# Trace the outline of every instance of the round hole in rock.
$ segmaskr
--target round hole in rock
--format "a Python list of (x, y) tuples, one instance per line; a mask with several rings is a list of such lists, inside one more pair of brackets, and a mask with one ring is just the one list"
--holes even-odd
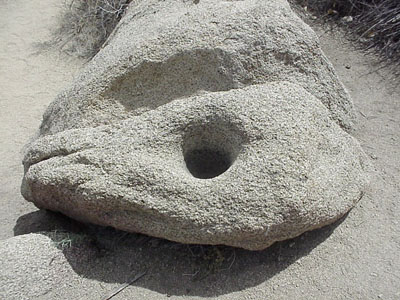
[(231, 161), (229, 155), (221, 151), (205, 148), (200, 149), (195, 149), (187, 152), (184, 158), (187, 168), (192, 175), (197, 178), (203, 179), (207, 179), (216, 177), (220, 175), (226, 171), (231, 165)]

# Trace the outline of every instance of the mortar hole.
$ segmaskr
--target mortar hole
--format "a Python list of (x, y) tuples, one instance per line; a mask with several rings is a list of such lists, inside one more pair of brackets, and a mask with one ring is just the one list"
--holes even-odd
[(201, 149), (197, 149), (187, 152), (184, 158), (187, 168), (192, 175), (197, 178), (203, 179), (207, 179), (216, 177), (220, 175), (226, 171), (231, 165), (231, 161), (228, 155), (223, 152), (205, 148)]

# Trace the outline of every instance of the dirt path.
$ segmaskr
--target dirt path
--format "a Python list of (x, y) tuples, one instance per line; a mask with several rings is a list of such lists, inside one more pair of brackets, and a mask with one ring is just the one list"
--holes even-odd
[[(324, 33), (320, 28), (315, 28), (321, 36), (323, 48), (335, 67), (340, 77), (351, 93), (359, 116), (359, 123), (355, 135), (374, 162), (376, 169), (368, 191), (360, 203), (341, 222), (303, 235), (293, 240), (276, 244), (265, 251), (252, 252), (231, 248), (235, 260), (226, 268), (199, 280), (194, 275), (201, 265), (183, 251), (184, 247), (165, 245), (157, 239), (144, 240), (118, 244), (116, 249), (94, 259), (76, 260), (76, 255), (65, 253), (65, 260), (71, 273), (64, 273), (66, 282), (49, 290), (39, 299), (98, 299), (129, 279), (133, 270), (147, 270), (148, 274), (135, 284), (127, 288), (112, 299), (200, 299), (205, 297), (223, 299), (400, 299), (400, 91), (399, 84), (384, 70), (374, 73), (374, 59), (354, 50), (339, 34)], [(79, 62), (51, 53), (37, 53), (36, 42), (46, 40), (58, 9), (51, 0), (15, 0), (0, 2), (0, 140), (1, 144), (0, 187), (0, 240), (14, 235), (14, 226), (18, 223), (16, 234), (37, 231), (46, 216), (42, 213), (29, 213), (35, 210), (33, 206), (23, 201), (19, 189), (22, 173), (20, 150), (40, 124), (41, 116), (46, 106), (79, 68)]]
[(0, 5), (0, 203), (1, 207), (0, 216), (0, 239), (14, 236), (13, 229), (18, 217), (34, 210), (34, 206), (24, 201), (19, 191), (19, 184), (23, 172), (21, 163), (22, 151), (23, 146), (34, 134), (40, 124), (43, 112), (49, 103), (61, 89), (72, 77), (81, 64), (77, 60), (54, 53), (39, 53), (38, 43), (49, 40), (50, 29), (54, 27), (60, 8), (61, 1), (41, 0), (1, 0)]

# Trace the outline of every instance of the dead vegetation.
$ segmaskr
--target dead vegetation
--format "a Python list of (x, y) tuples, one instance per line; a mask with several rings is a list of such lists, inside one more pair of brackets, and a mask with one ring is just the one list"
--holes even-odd
[(294, 0), (304, 8), (314, 13), (322, 19), (332, 19), (337, 21), (346, 27), (350, 33), (354, 34), (353, 37), (364, 50), (378, 52), (387, 63), (393, 62), (400, 64), (400, 0)]
[(52, 44), (66, 52), (80, 57), (89, 58), (93, 57), (100, 49), (124, 14), (129, 4), (132, 0), (69, 0), (64, 3), (64, 8), (58, 28), (55, 29)]

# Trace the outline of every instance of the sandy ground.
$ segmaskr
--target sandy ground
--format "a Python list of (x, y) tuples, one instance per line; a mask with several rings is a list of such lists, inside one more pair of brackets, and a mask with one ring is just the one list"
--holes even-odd
[[(65, 271), (62, 283), (38, 292), (30, 299), (100, 299), (141, 271), (148, 271), (145, 276), (111, 299), (199, 299), (203, 298), (232, 299), (400, 299), (400, 82), (386, 70), (376, 70), (376, 59), (355, 50), (339, 33), (325, 32), (318, 25), (315, 29), (320, 36), (323, 49), (334, 65), (340, 77), (352, 96), (360, 119), (355, 134), (376, 167), (369, 189), (357, 206), (343, 219), (332, 225), (303, 235), (293, 240), (276, 244), (260, 253), (226, 247), (214, 248), (181, 245), (138, 235), (126, 235), (112, 230), (92, 229), (96, 241), (68, 249), (62, 253), (62, 259), (52, 264)], [(22, 199), (19, 188), (23, 172), (21, 164), (22, 148), (39, 126), (45, 107), (82, 66), (82, 62), (56, 52), (39, 50), (38, 43), (49, 39), (50, 29), (55, 25), (60, 7), (50, 0), (0, 0), (0, 205), (0, 240), (17, 235), (59, 228), (81, 230), (82, 226), (57, 214), (40, 211)]]
[(35, 133), (39, 127), (44, 110), (56, 95), (71, 79), (73, 75), (83, 65), (78, 60), (52, 52), (45, 52), (41, 50), (40, 44), (49, 40), (51, 28), (55, 27), (56, 17), (61, 5), (56, 5), (54, 1), (28, 1), (0, 0), (0, 140), (0, 202), (1, 206), (0, 225), (0, 240), (13, 235), (13, 228), (18, 217), (35, 210), (33, 205), (24, 201), (20, 193), (19, 181), (23, 173), (21, 166), (22, 150), (24, 145)]

